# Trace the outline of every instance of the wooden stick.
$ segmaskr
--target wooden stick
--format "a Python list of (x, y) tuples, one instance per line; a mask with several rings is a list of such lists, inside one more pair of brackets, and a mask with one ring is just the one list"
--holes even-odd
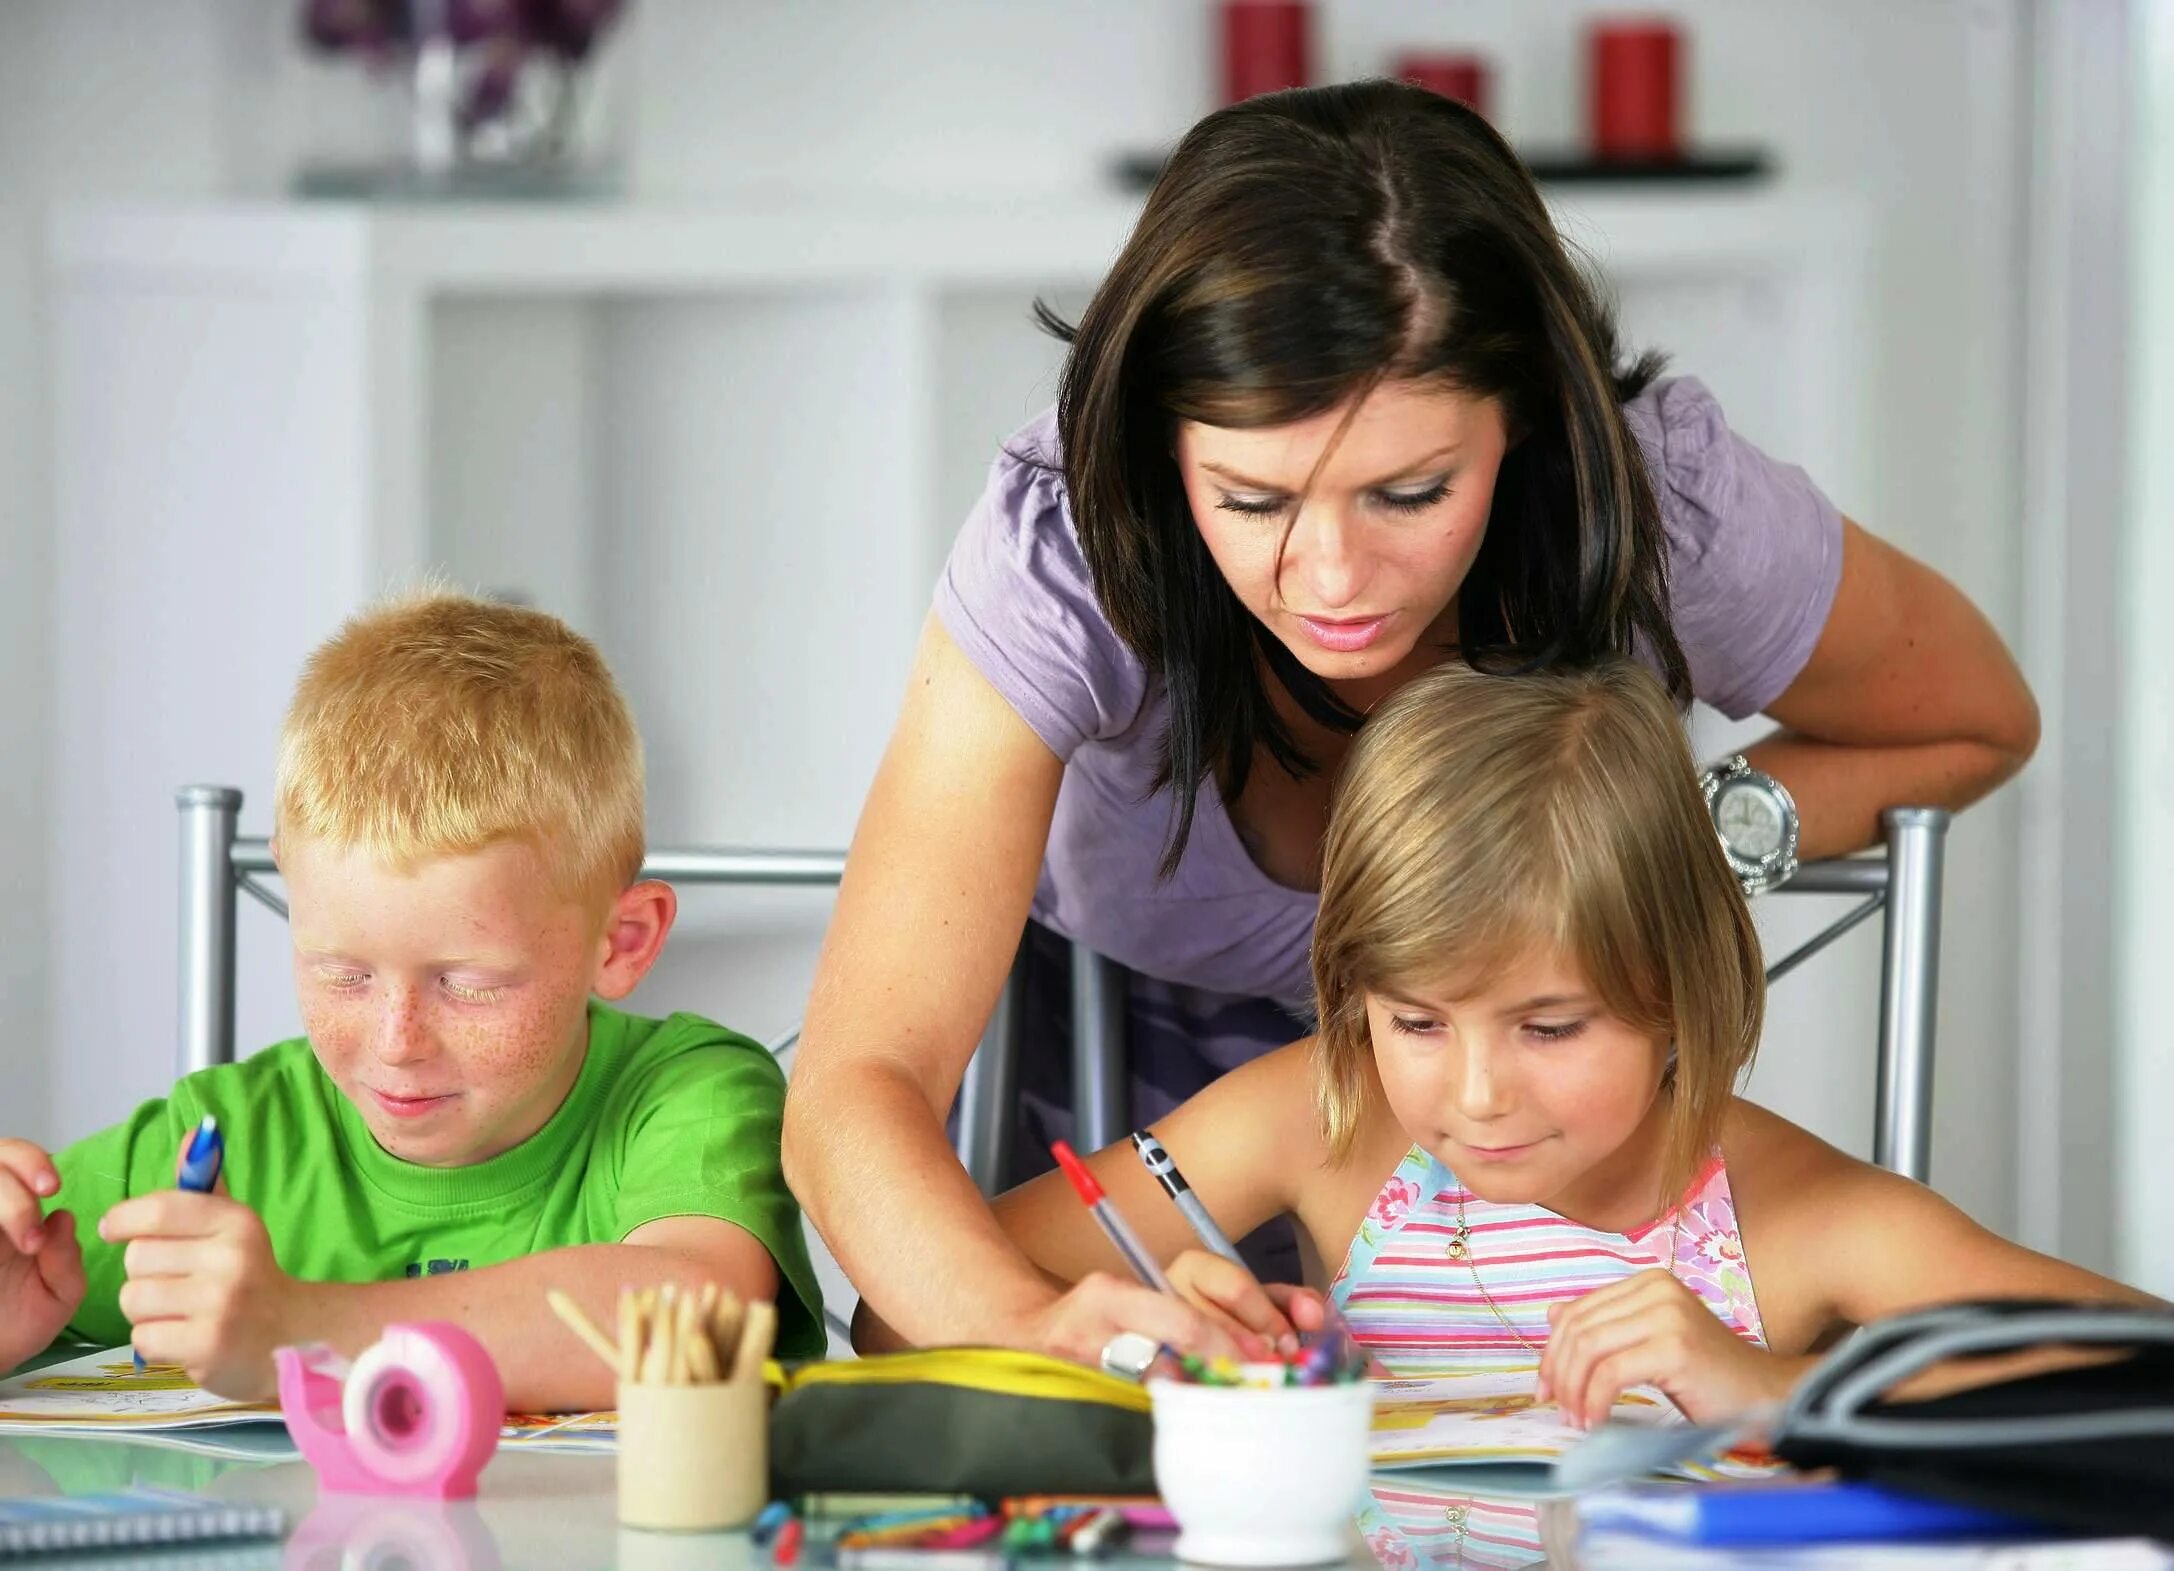
[(660, 1384), (669, 1382), (669, 1339), (667, 1333), (667, 1318), (663, 1312), (660, 1295), (659, 1303), (653, 1307), (649, 1325), (648, 1338), (641, 1367), (641, 1381), (646, 1384)]
[(688, 1380), (693, 1383), (710, 1383), (716, 1381), (718, 1371), (714, 1347), (709, 1337), (707, 1324), (698, 1313), (699, 1305), (695, 1298), (682, 1298), (682, 1347), (686, 1359)]
[(668, 1384), (684, 1383), (679, 1368), (678, 1341), (677, 1284), (669, 1281), (660, 1286), (657, 1309), (658, 1331), (663, 1353), (661, 1379)]
[(631, 1383), (638, 1379), (640, 1363), (640, 1321), (637, 1296), (632, 1290), (622, 1287), (618, 1304), (619, 1336), (619, 1376), (621, 1380)]
[(713, 1316), (713, 1326), (721, 1371), (732, 1371), (736, 1365), (736, 1357), (743, 1324), (743, 1308), (737, 1296), (726, 1290), (721, 1296)]
[(676, 1297), (672, 1323), (672, 1343), (671, 1380), (679, 1385), (692, 1382), (692, 1351), (688, 1344), (691, 1330), (692, 1298), (683, 1291)]
[(563, 1292), (553, 1289), (546, 1293), (547, 1302), (555, 1315), (585, 1343), (616, 1373), (621, 1367), (620, 1352), (593, 1323), (576, 1302)]
[(735, 1382), (762, 1379), (763, 1365), (771, 1354), (776, 1328), (776, 1306), (773, 1302), (759, 1301), (747, 1306), (745, 1326), (734, 1358), (732, 1378)]

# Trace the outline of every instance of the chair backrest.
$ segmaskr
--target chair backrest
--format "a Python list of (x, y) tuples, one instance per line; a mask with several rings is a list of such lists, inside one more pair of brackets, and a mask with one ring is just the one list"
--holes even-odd
[[(1883, 957), (1874, 1141), (1874, 1161), (1922, 1182), (1928, 1175), (1941, 898), (1948, 813), (1935, 808), (1899, 808), (1885, 814), (1886, 854), (1808, 863), (1778, 893), (1861, 894), (1866, 898), (1768, 969), (1769, 981), (1780, 978), (1877, 911), (1883, 914)], [(261, 879), (274, 870), (268, 840), (237, 835), (242, 793), (233, 787), (198, 785), (180, 790), (180, 1073), (233, 1059), (237, 894), (245, 891), (284, 918), (285, 904)], [(1076, 944), (1070, 965), (1076, 1142), (1096, 1150), (1128, 1132), (1124, 968)], [(960, 1090), (955, 1146), (984, 1193), (996, 1193), (1006, 1182), (1024, 1022), (1019, 1010), (1020, 967), (1016, 962)], [(836, 885), (843, 872), (844, 852), (685, 848), (652, 850), (642, 874), (682, 884), (759, 887)]]

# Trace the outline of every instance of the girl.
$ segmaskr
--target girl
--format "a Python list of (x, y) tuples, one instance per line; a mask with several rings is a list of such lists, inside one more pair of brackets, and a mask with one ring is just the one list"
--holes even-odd
[[(1211, 1213), (1234, 1236), (1282, 1213), (1294, 1218), (1310, 1270), (1379, 1364), (1397, 1375), (1528, 1367), (1574, 1422), (1594, 1422), (1631, 1386), (1657, 1386), (1694, 1420), (1713, 1421), (1778, 1400), (1836, 1330), (1940, 1301), (1993, 1295), (2150, 1300), (2108, 1280), (2002, 1241), (1926, 1188), (1853, 1159), (1731, 1092), (1750, 1062), (1764, 1012), (1762, 958), (1744, 899), (1715, 841), (1680, 724), (1660, 683), (1631, 663), (1501, 678), (1444, 666), (1408, 685), (1372, 717), (1355, 743), (1330, 821), (1313, 955), (1320, 1033), (1227, 1075), (1165, 1119), (1157, 1131)], [(1224, 1260), (1204, 1253), (1128, 1148), (1095, 1156), (1094, 1170), (1202, 1317), (1202, 1340), (1277, 1338), (1319, 1322), (1318, 1301), (1301, 1291), (1261, 1288)], [(1061, 1179), (1042, 1178), (997, 1202), (1004, 1231), (1050, 1277), (1076, 1285), (1113, 1268), (1108, 1246)]]

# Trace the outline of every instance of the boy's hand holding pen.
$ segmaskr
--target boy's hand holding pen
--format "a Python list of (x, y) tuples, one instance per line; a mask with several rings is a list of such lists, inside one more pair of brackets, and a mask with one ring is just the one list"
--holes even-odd
[(118, 1304), (133, 1326), (133, 1344), (140, 1358), (180, 1366), (201, 1387), (236, 1400), (268, 1399), (276, 1388), (271, 1352), (280, 1345), (309, 1339), (313, 1321), (303, 1303), (306, 1287), (280, 1268), (261, 1217), (220, 1189), (224, 1151), (215, 1120), (208, 1116), (185, 1140), (177, 1164), (177, 1188), (138, 1194), (113, 1206), (99, 1221), (98, 1234), (105, 1242), (124, 1245), (127, 1276)]

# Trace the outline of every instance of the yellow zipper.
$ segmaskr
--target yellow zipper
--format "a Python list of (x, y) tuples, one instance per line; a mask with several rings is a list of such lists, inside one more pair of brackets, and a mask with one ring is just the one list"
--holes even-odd
[(785, 1393), (811, 1383), (933, 1383), (1006, 1395), (1098, 1403), (1144, 1413), (1152, 1407), (1146, 1390), (1133, 1382), (1041, 1355), (1000, 1348), (946, 1348), (880, 1355), (864, 1359), (814, 1362), (783, 1371), (774, 1381)]

